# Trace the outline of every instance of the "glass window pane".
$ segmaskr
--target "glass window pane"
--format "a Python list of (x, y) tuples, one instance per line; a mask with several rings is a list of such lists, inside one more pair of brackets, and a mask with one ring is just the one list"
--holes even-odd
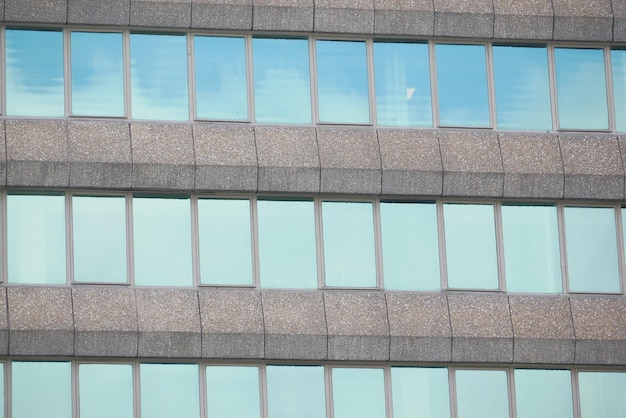
[(242, 417), (251, 418), (260, 417), (261, 413), (259, 378), (259, 369), (255, 367), (217, 366), (210, 366), (206, 368), (206, 382), (208, 417), (215, 418), (238, 418)]
[(72, 115), (124, 117), (124, 74), (122, 33), (71, 32), (71, 81)]
[(7, 29), (5, 33), (6, 39), (6, 109), (8, 115), (58, 117), (64, 116), (64, 79), (63, 46), (63, 32), (57, 31), (21, 30)]
[(72, 196), (72, 203), (74, 267), (74, 281), (83, 282), (108, 282), (123, 283), (127, 282), (126, 257), (126, 220), (125, 197), (108, 197)]
[(626, 50), (611, 50), (611, 55), (612, 73), (615, 107), (616, 127), (618, 132), (626, 132)]
[(200, 418), (199, 383), (198, 366), (194, 364), (140, 364), (141, 418)]
[(569, 370), (527, 370), (519, 369), (514, 372), (515, 382), (516, 405), (517, 411), (517, 418), (573, 418), (573, 403), (572, 394), (571, 375)]
[(189, 199), (134, 197), (133, 204), (134, 251), (135, 284), (139, 285), (162, 286), (191, 286), (193, 282), (192, 276), (191, 225), (190, 206)]
[(376, 108), (378, 125), (399, 126), (432, 126), (432, 114), (428, 44), (408, 43), (374, 42), (374, 63), (376, 86)]
[(384, 285), (386, 289), (401, 290), (441, 290), (439, 259), (436, 204), (432, 203), (423, 204), (407, 203), (380, 203), (384, 278)]
[(569, 283), (569, 290), (576, 292), (619, 292), (620, 290), (615, 212), (614, 208), (565, 207), (565, 224), (566, 242)]
[(454, 204), (444, 204), (444, 213), (448, 287), (460, 289), (478, 289), (495, 290), (499, 288), (498, 276), (494, 214), (494, 205)]
[(323, 202), (323, 228), (325, 281), (327, 286), (361, 287), (376, 287), (376, 272), (373, 213), (372, 204), (367, 202)]
[(552, 130), (552, 125), (548, 62), (547, 47), (540, 47), (493, 46), (493, 53), (497, 122), (498, 128), (502, 129), (523, 130)]
[(436, 44), (436, 61), (439, 110), (439, 125), (450, 126), (489, 127), (490, 123), (485, 45), (464, 45)]
[(50, 418), (72, 418), (71, 375), (71, 367), (69, 362), (12, 362), (11, 367), (12, 378), (11, 383), (12, 417), (19, 418), (45, 417)]
[(61, 195), (7, 195), (7, 204), (8, 282), (16, 283), (66, 284), (65, 220), (65, 197)]
[(308, 39), (281, 39), (253, 38), (255, 120), (261, 123), (278, 123), (311, 124), (311, 94)]
[(260, 275), (261, 287), (288, 288), (317, 288), (317, 275), (314, 204), (312, 201), (277, 201), (257, 200), (258, 220)]
[(128, 364), (79, 364), (79, 380), (80, 418), (107, 418), (111, 417), (122, 418), (133, 418), (133, 379), (132, 366)]
[(366, 52), (366, 43), (361, 41), (340, 41), (316, 40), (316, 46), (319, 122), (365, 124), (370, 122), (368, 76)]
[(132, 117), (136, 119), (161, 120), (189, 120), (189, 114), (187, 68), (187, 41), (185, 35), (166, 35), (130, 34), (131, 75)]
[(507, 290), (514, 292), (533, 292), (560, 293), (562, 289), (561, 269), (558, 230), (557, 211), (555, 206), (521, 206), (505, 205), (501, 208), (503, 228), (503, 241), (505, 260)]
[(507, 372), (498, 370), (458, 370), (455, 372), (456, 382), (457, 400), (458, 418), (509, 418), (509, 413), (507, 378)]
[(445, 418), (450, 418), (450, 403), (448, 377), (448, 370), (444, 368), (424, 368), (402, 367), (392, 367), (391, 372), (393, 411), (394, 418), (412, 418), (416, 417)]
[(613, 418), (626, 416), (626, 398), (624, 395), (626, 392), (626, 373), (620, 372), (580, 372), (578, 376), (580, 396), (581, 418)]
[(325, 400), (324, 368), (320, 366), (267, 366), (268, 418), (322, 418), (326, 417)]
[(561, 129), (609, 129), (608, 117), (604, 53), (603, 49), (589, 49), (555, 48), (555, 60), (556, 82), (559, 123)]
[(384, 418), (386, 415), (384, 379), (384, 374), (382, 369), (369, 368), (332, 368), (332, 385), (334, 418)]

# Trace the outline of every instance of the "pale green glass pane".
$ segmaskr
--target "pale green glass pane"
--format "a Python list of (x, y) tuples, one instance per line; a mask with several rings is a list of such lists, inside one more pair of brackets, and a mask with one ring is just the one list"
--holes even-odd
[(569, 370), (543, 370), (517, 369), (514, 374), (515, 380), (515, 390), (516, 398), (517, 418), (573, 418), (573, 401), (572, 394), (571, 375)]
[(612, 70), (613, 88), (615, 108), (616, 128), (617, 132), (626, 132), (626, 50), (611, 50), (611, 60)]
[(440, 277), (436, 207), (435, 203), (389, 203), (381, 202), (380, 206), (384, 275), (384, 285), (386, 289), (399, 290), (440, 290), (441, 286)]
[(267, 366), (268, 418), (326, 418), (325, 403), (325, 393), (324, 368), (320, 366)]
[(402, 367), (392, 367), (391, 372), (393, 411), (394, 418), (412, 418), (417, 417), (440, 418), (450, 418), (450, 404), (448, 376), (448, 370), (444, 368), (424, 368)]
[(620, 287), (615, 212), (614, 208), (572, 207), (565, 207), (564, 211), (569, 285), (569, 290), (576, 292), (620, 292)]
[(497, 290), (499, 286), (498, 279), (494, 209), (493, 205), (455, 204), (444, 204), (444, 214), (448, 283), (448, 288)]
[(7, 195), (7, 228), (8, 282), (15, 283), (66, 284), (65, 220), (65, 197), (61, 195)]
[(72, 203), (74, 267), (74, 281), (81, 282), (106, 282), (123, 283), (127, 282), (126, 257), (126, 226), (125, 197), (108, 197), (72, 196)]
[(626, 373), (622, 372), (580, 372), (578, 375), (580, 404), (581, 410), (581, 418), (619, 418), (626, 417), (626, 377)]
[(188, 198), (154, 198), (134, 197), (133, 204), (134, 251), (135, 284), (151, 286), (193, 286), (192, 269), (191, 228), (190, 202)]
[(324, 251), (325, 285), (330, 286), (355, 287), (376, 287), (376, 270), (374, 236), (373, 208), (371, 203), (365, 202), (322, 202)]
[(79, 364), (79, 384), (80, 418), (133, 418), (133, 379), (132, 366), (128, 364)]
[(260, 275), (261, 287), (272, 288), (317, 288), (317, 276), (314, 205), (313, 201), (275, 201), (257, 200), (260, 268)]
[(208, 418), (253, 418), (260, 417), (261, 413), (259, 378), (259, 367), (215, 366), (208, 366), (206, 370), (206, 382)]
[(11, 386), (12, 418), (32, 418), (36, 417), (55, 418), (72, 418), (72, 407), (71, 366), (69, 362), (11, 362)]
[(200, 418), (199, 382), (198, 366), (193, 364), (140, 364), (141, 418)]
[(252, 252), (250, 218), (250, 200), (198, 199), (198, 222), (201, 283), (206, 284), (239, 285), (253, 285), (252, 270)]
[(455, 371), (457, 399), (458, 418), (509, 418), (508, 390), (507, 385), (507, 374), (505, 371), (493, 370), (459, 370)]
[(531, 292), (560, 293), (562, 289), (557, 213), (556, 206), (521, 206), (505, 205), (501, 208), (503, 228), (503, 241), (505, 256), (506, 278), (506, 286), (508, 291), (517, 292)]
[(370, 368), (332, 368), (332, 385), (334, 418), (385, 418), (386, 415), (384, 377), (384, 373), (382, 369)]

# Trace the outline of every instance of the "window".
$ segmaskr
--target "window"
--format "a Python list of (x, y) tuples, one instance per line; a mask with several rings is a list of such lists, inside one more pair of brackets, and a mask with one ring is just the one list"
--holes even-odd
[(623, 395), (626, 393), (626, 373), (614, 372), (580, 372), (578, 375), (581, 418), (610, 418), (626, 416), (626, 400)]
[(519, 418), (554, 417), (567, 418), (573, 418), (573, 404), (571, 378), (571, 373), (567, 370), (550, 370), (516, 369), (514, 375), (517, 416)]
[(11, 362), (11, 405), (12, 413), (8, 415), (16, 418), (27, 417), (67, 418), (72, 416), (71, 362)]
[(140, 387), (141, 413), (142, 417), (166, 417), (189, 418), (200, 418), (200, 412), (198, 366), (194, 364), (140, 364)]
[(616, 130), (619, 132), (626, 132), (626, 50), (614, 50), (611, 50), (612, 74), (616, 124)]
[(382, 369), (370, 368), (337, 368), (332, 368), (332, 383), (333, 405), (334, 418), (350, 418), (354, 417), (365, 418), (374, 418), (385, 417), (386, 413), (386, 409), (384, 383), (384, 374)]
[(391, 367), (391, 373), (393, 408), (393, 418), (434, 417), (432, 418), (450, 418), (450, 397), (448, 379), (448, 370), (444, 368)]
[(503, 370), (456, 370), (455, 374), (456, 388), (456, 400), (458, 412), (458, 418), (472, 418), (476, 417), (487, 418), (498, 418), (509, 417), (509, 410), (507, 376), (507, 372)]
[(260, 418), (261, 410), (259, 368), (251, 366), (207, 366), (206, 371), (206, 389), (208, 417), (235, 417)]
[(326, 407), (324, 373), (324, 368), (320, 366), (278, 366), (268, 365), (266, 369), (267, 379), (268, 418), (287, 418), (291, 417), (306, 418), (324, 418), (326, 414)]
[(80, 364), (78, 368), (79, 372), (79, 401), (80, 416), (87, 418), (106, 418), (110, 417), (123, 418), (133, 418), (134, 414), (133, 387), (133, 374), (132, 365), (128, 364)]

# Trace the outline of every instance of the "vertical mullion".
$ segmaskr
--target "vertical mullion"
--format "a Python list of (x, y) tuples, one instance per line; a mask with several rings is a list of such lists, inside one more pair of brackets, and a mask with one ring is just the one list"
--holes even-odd
[(551, 109), (552, 115), (552, 131), (558, 131), (559, 129), (558, 99), (557, 90), (556, 70), (555, 57), (554, 45), (548, 45), (547, 49), (548, 57), (549, 84), (550, 86)]
[(458, 418), (458, 409), (456, 399), (456, 386), (455, 373), (455, 369), (451, 367), (448, 367), (448, 378), (449, 390), (450, 412), (450, 418)]
[(383, 367), (384, 375), (385, 398), (385, 402), (387, 418), (393, 418), (393, 396), (391, 374), (391, 366), (387, 366)]
[(194, 35), (190, 33), (186, 33), (187, 47), (187, 53), (188, 61), (187, 59), (188, 95), (188, 103), (189, 121), (195, 121), (197, 116), (196, 114), (195, 75), (195, 66), (194, 43)]
[(8, 237), (7, 230), (8, 226), (7, 219), (7, 195), (6, 191), (0, 191), (0, 206), (1, 228), (1, 240), (2, 246), (1, 255), (2, 259), (1, 263), (0, 282), (4, 283), (8, 283)]
[(617, 247), (619, 282), (620, 288), (618, 293), (624, 293), (624, 284), (623, 280), (624, 272), (624, 253), (623, 230), (623, 226), (622, 222), (621, 209), (620, 205), (615, 205), (614, 210), (617, 239)]
[(71, 93), (71, 52), (70, 31), (67, 27), (62, 30), (63, 40), (63, 52), (64, 80), (64, 114), (66, 118), (72, 115), (72, 110), (71, 102), (72, 98)]
[(562, 281), (562, 285), (563, 293), (569, 293), (569, 276), (567, 256), (566, 231), (565, 224), (565, 215), (564, 208), (563, 204), (557, 204), (557, 221), (559, 234), (560, 250), (561, 269)]
[(436, 60), (435, 42), (431, 40), (428, 42), (429, 50), (429, 65), (430, 73), (431, 95), (432, 117), (432, 123), (434, 127), (439, 127), (439, 112), (438, 91)]
[(4, 392), (5, 400), (5, 417), (8, 418), (12, 416), (12, 361), (6, 361), (4, 365), (4, 382), (5, 388)]
[(318, 282), (318, 288), (324, 288), (325, 286), (324, 250), (323, 235), (323, 221), (322, 202), (320, 198), (315, 198), (314, 201), (315, 225), (317, 260)]
[(193, 195), (190, 198), (191, 221), (192, 259), (192, 279), (195, 287), (201, 284), (201, 280), (200, 259), (199, 254), (199, 230), (198, 207), (198, 197)]
[(207, 397), (206, 374), (206, 365), (201, 363), (198, 364), (199, 394), (200, 413), (199, 414), (200, 418), (207, 418), (208, 414), (208, 408), (207, 410), (208, 404)]
[(507, 375), (508, 388), (509, 404), (509, 414), (510, 418), (517, 418), (517, 410), (515, 388), (515, 377), (514, 372), (515, 372), (514, 368), (506, 369)]
[(373, 206), (374, 234), (374, 238), (376, 265), (376, 286), (380, 289), (384, 289), (384, 265), (382, 243), (382, 232), (380, 204), (380, 200), (377, 199), (372, 202)]
[(439, 255), (440, 273), (441, 289), (443, 290), (448, 289), (447, 264), (446, 252), (445, 231), (445, 224), (443, 206), (443, 202), (437, 200), (436, 204), (437, 222), (438, 237)]
[(269, 416), (268, 407), (268, 400), (267, 377), (267, 369), (266, 371), (267, 365), (263, 364), (258, 366), (259, 374), (260, 406), (260, 414), (261, 418), (266, 418)]
[(72, 417), (78, 418), (80, 413), (80, 404), (79, 381), (79, 364), (75, 361), (70, 361), (71, 373), (71, 393), (72, 413)]
[(486, 69), (487, 80), (488, 96), (488, 100), (490, 120), (490, 128), (497, 128), (496, 102), (495, 83), (493, 55), (492, 51), (493, 45), (491, 42), (485, 43)]
[(325, 392), (326, 394), (326, 418), (334, 418), (333, 401), (332, 375), (332, 368), (327, 365), (324, 368)]
[(572, 395), (573, 408), (573, 412), (574, 418), (580, 418), (581, 416), (580, 396), (579, 389), (578, 371), (570, 370), (571, 375)]
[(134, 279), (134, 237), (133, 214), (133, 199), (131, 193), (125, 194), (126, 212), (126, 223), (127, 263), (127, 280), (130, 285), (134, 285), (135, 280)]
[(502, 206), (501, 202), (498, 201), (494, 203), (494, 216), (496, 236), (496, 248), (498, 275), (499, 289), (502, 291), (506, 291), (506, 273), (504, 245), (502, 213), (501, 214)]
[(134, 408), (135, 418), (141, 418), (141, 392), (140, 369), (140, 364), (141, 363), (137, 362), (133, 364), (133, 390)]
[(6, 60), (6, 35), (5, 33), (6, 29), (5, 25), (0, 28), (0, 67), (2, 70), (0, 76), (0, 114), (5, 115), (6, 113), (6, 67), (7, 69)]
[(253, 284), (255, 288), (261, 288), (260, 263), (260, 249), (258, 223), (258, 209), (256, 196), (251, 196), (249, 200), (250, 220), (250, 225), (251, 229), (250, 233), (252, 257), (252, 264)]
[(66, 284), (71, 284), (73, 281), (73, 246), (72, 215), (72, 204), (71, 200), (72, 198), (71, 193), (65, 191), (64, 195), (65, 203), (64, 219), (65, 223), (65, 239), (66, 261)]
[(252, 35), (248, 35), (244, 37), (245, 41), (246, 61), (246, 75), (248, 106), (248, 121), (255, 122), (255, 111), (254, 88), (254, 70), (253, 65), (254, 65), (252, 45), (253, 41)]
[(603, 49), (604, 55), (606, 87), (607, 92), (606, 96), (607, 100), (607, 106), (609, 129), (612, 133), (617, 131), (616, 124), (616, 119), (614, 101), (614, 92), (613, 85), (612, 68), (611, 51), (609, 46), (605, 46)]
[(378, 125), (377, 124), (376, 93), (375, 82), (375, 68), (374, 63), (373, 40), (368, 38), (365, 42), (366, 46), (366, 57), (368, 77), (368, 92), (369, 98), (368, 102), (369, 106), (369, 123), (374, 126)]
[(319, 123), (318, 98), (317, 67), (315, 38), (308, 37), (310, 58), (309, 61), (310, 85), (311, 93), (311, 120), (314, 125)]
[(124, 60), (123, 58), (124, 68), (124, 91), (125, 117), (132, 120), (132, 108), (131, 75), (131, 68), (130, 45), (130, 31), (122, 31), (123, 41), (123, 52)]

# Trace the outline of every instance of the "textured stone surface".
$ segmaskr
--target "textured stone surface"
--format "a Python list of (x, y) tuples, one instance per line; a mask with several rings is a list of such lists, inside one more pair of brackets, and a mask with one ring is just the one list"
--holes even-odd
[(253, 13), (252, 0), (192, 0), (192, 17), (191, 22), (192, 28), (220, 29), (241, 30), (248, 30), (252, 29), (252, 17)]
[(475, 0), (471, 1), (463, 0), (434, 0), (435, 23), (434, 30), (435, 36), (466, 37), (489, 38), (493, 37), (494, 19), (492, 0)]
[(253, 30), (260, 30), (283, 31), (298, 31), (309, 32), (313, 30), (314, 5), (313, 0), (253, 0)]
[(611, 41), (613, 36), (613, 21), (611, 0), (552, 0), (554, 15), (554, 40), (593, 41)]
[(67, 0), (4, 0), (4, 18), (5, 22), (27, 22), (50, 23), (66, 23), (67, 13)]
[(348, 33), (371, 34), (374, 32), (374, 6), (372, 0), (315, 0), (314, 30), (317, 32), (329, 32)]
[(189, 28), (191, 25), (191, 0), (169, 0), (165, 1), (159, 0), (131, 0), (130, 13), (130, 26), (137, 26), (163, 27), (174, 28)]
[(134, 290), (127, 288), (73, 288), (73, 301), (75, 332), (75, 356), (136, 357), (138, 352), (138, 332), (137, 313)]
[(434, 9), (432, 0), (374, 0), (374, 20), (375, 24), (374, 31), (375, 34), (389, 34), (427, 36), (432, 36), (434, 32)]
[(4, 120), (0, 122), (0, 187), (6, 186), (7, 182), (7, 150), (5, 130), (5, 122)]
[(130, 22), (130, 0), (68, 0), (68, 23), (73, 24), (87, 24), (110, 25), (128, 25)]
[(626, 42), (626, 2), (619, 0), (612, 0), (612, 9), (614, 17), (613, 28), (613, 42)]
[(551, 40), (553, 35), (553, 13), (551, 0), (493, 0), (493, 4), (495, 16), (494, 27), (494, 38), (501, 39), (521, 39), (544, 40)]
[(9, 354), (9, 330), (8, 317), (7, 296), (7, 292), (6, 288), (0, 288), (0, 354), (5, 355)]
[(74, 331), (71, 290), (67, 288), (35, 287), (13, 287), (7, 289), (9, 324), (9, 355), (18, 355), (71, 356), (74, 352)]

